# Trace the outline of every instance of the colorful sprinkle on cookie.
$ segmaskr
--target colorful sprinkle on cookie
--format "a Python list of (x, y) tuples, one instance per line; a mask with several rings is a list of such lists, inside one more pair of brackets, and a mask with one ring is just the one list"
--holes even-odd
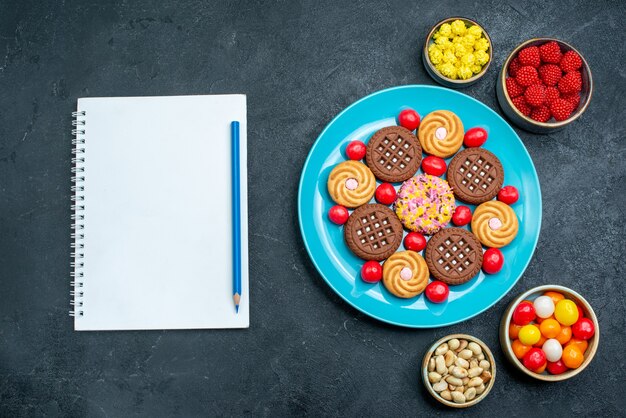
[(450, 221), (455, 209), (455, 200), (451, 189), (446, 180), (430, 175), (422, 174), (405, 181), (399, 189), (395, 206), (396, 214), (404, 226), (409, 230), (429, 235), (436, 233), (447, 225)]

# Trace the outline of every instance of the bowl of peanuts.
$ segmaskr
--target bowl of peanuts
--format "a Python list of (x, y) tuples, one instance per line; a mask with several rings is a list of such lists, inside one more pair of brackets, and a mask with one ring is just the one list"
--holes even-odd
[(485, 343), (475, 337), (464, 334), (452, 334), (438, 340), (429, 348), (424, 356), (422, 364), (422, 379), (429, 393), (438, 401), (445, 405), (455, 408), (464, 408), (472, 406), (480, 402), (487, 396), (494, 384), (496, 373), (496, 365), (492, 353)]

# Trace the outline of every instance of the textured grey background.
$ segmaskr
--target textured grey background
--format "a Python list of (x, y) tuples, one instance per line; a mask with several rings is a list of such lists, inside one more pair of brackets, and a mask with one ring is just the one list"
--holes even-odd
[[(273, 415), (400, 416), (453, 413), (434, 402), (421, 386), (417, 368), (427, 344), (450, 332), (467, 332), (483, 338), (494, 350), (499, 368), (495, 389), (483, 403), (456, 415), (574, 414), (578, 416), (616, 416), (624, 412), (624, 357), (625, 300), (624, 273), (625, 141), (624, 108), (626, 104), (624, 2), (489, 1), (484, 3), (449, 1), (361, 1), (337, 5), (335, 1), (285, 2), (256, 1), (244, 2), (164, 1), (157, 7), (152, 1), (3, 1), (0, 5), (0, 415), (126, 416), (131, 415)], [(483, 81), (465, 91), (498, 111), (494, 89), (496, 74), (507, 53), (518, 43), (535, 35), (552, 35), (572, 43), (582, 51), (592, 67), (596, 88), (591, 106), (581, 119), (564, 131), (545, 137), (519, 132), (536, 164), (544, 196), (543, 224), (538, 249), (524, 277), (500, 303), (475, 319), (442, 330), (407, 330), (374, 322), (347, 305), (329, 289), (310, 263), (297, 229), (296, 192), (301, 167), (315, 138), (336, 113), (360, 97), (386, 87), (416, 83), (433, 84), (421, 65), (419, 50), (429, 26), (450, 15), (472, 16), (485, 25), (493, 40), (496, 61)], [(68, 315), (70, 220), (70, 114), (79, 96), (231, 93), (249, 94), (251, 328), (245, 331), (123, 332), (75, 333)], [(583, 293), (599, 313), (602, 332), (601, 346), (591, 368), (568, 383), (548, 385), (527, 380), (506, 363), (497, 345), (497, 327), (501, 313), (514, 294), (543, 283), (565, 284)]]

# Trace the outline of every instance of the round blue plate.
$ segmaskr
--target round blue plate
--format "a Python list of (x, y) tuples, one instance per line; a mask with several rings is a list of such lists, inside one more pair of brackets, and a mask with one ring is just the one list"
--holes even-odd
[[(509, 291), (522, 275), (532, 256), (538, 240), (542, 213), (542, 205), (539, 181), (531, 158), (517, 134), (499, 115), (482, 103), (464, 94), (440, 87), (413, 85), (392, 88), (372, 94), (352, 104), (331, 121), (316, 140), (304, 165), (299, 186), (298, 205), (300, 228), (306, 248), (316, 268), (332, 289), (355, 308), (376, 319), (400, 326), (423, 328), (447, 326), (471, 318), (492, 306)], [(520, 200), (512, 206), (518, 216), (520, 228), (517, 236), (512, 243), (501, 249), (505, 258), (504, 268), (496, 275), (485, 275), (482, 271), (471, 281), (459, 286), (451, 286), (448, 301), (442, 304), (432, 304), (423, 295), (410, 299), (398, 298), (389, 293), (381, 283), (369, 284), (360, 280), (360, 269), (364, 262), (350, 252), (343, 240), (343, 228), (330, 222), (326, 213), (334, 204), (327, 191), (327, 180), (332, 167), (346, 159), (344, 152), (346, 145), (353, 140), (360, 140), (366, 143), (375, 131), (385, 126), (396, 125), (396, 117), (403, 108), (413, 108), (423, 117), (433, 111), (443, 109), (452, 111), (460, 117), (466, 130), (472, 127), (480, 126), (487, 130), (489, 138), (484, 147), (497, 155), (503, 164), (505, 175), (504, 185), (514, 185), (520, 192)]]

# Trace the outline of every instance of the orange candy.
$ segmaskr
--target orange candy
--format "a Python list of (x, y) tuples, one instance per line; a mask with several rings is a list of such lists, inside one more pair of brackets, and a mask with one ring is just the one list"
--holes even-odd
[(560, 345), (564, 345), (571, 340), (572, 336), (572, 331), (570, 326), (561, 326), (561, 329), (559, 333), (555, 338), (562, 344)]
[(549, 296), (553, 301), (555, 305), (559, 302), (559, 301), (564, 299), (564, 295), (560, 293), (552, 291), (548, 291), (543, 294), (545, 296)]
[(547, 338), (556, 338), (561, 331), (561, 325), (557, 320), (548, 318), (542, 321), (539, 327), (542, 335)]
[(518, 339), (516, 339), (511, 344), (513, 352), (518, 359), (523, 359), (524, 355), (533, 347), (522, 344)]
[(519, 332), (522, 327), (522, 326), (516, 324), (512, 322), (511, 322), (509, 326), (509, 337), (514, 340), (518, 338)]
[(574, 338), (572, 338), (567, 345), (574, 345), (580, 349), (581, 353), (585, 353), (587, 349), (588, 345), (587, 341)]
[(582, 364), (584, 360), (584, 356), (580, 349), (574, 344), (568, 344), (563, 350), (562, 359), (563, 363), (568, 367), (574, 369), (578, 368)]

